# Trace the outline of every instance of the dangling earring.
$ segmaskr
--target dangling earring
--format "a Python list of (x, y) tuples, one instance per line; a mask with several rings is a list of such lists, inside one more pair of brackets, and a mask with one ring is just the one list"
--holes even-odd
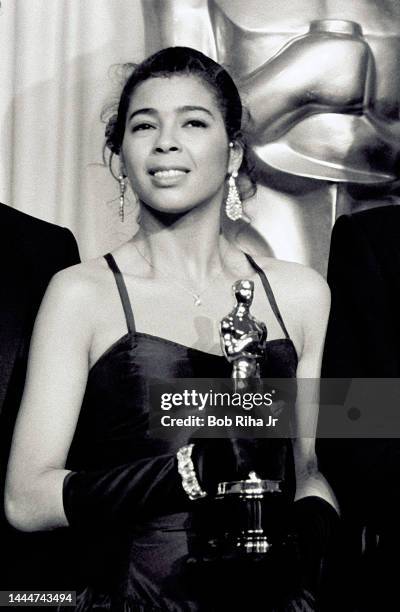
[(125, 205), (125, 200), (126, 182), (125, 177), (122, 173), (118, 175), (119, 188), (120, 192), (119, 199), (119, 213), (120, 221), (124, 223), (125, 213), (124, 209)]
[(229, 189), (225, 205), (225, 209), (227, 217), (233, 221), (239, 220), (243, 215), (243, 205), (237, 188), (235, 179), (237, 178), (239, 172), (233, 171), (228, 180)]

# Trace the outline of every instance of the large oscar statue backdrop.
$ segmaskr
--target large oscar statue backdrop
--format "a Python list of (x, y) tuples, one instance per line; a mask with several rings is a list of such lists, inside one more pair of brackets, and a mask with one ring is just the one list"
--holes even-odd
[(250, 210), (260, 237), (268, 242), (269, 248), (277, 257), (304, 262), (325, 274), (332, 225), (338, 214), (387, 203), (396, 198), (396, 162), (400, 147), (400, 74), (397, 67), (400, 50), (400, 4), (395, 0), (284, 0), (278, 2), (254, 0), (162, 0), (144, 0), (142, 4), (144, 16), (146, 52), (152, 52), (164, 46), (183, 44), (199, 48), (227, 66), (237, 80), (252, 118), (252, 143), (261, 177), (259, 193)]

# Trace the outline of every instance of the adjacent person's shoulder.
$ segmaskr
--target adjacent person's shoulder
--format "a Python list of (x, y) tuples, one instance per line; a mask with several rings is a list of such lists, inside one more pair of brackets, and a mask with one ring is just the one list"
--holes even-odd
[(28, 263), (33, 262), (43, 270), (43, 276), (50, 277), (60, 269), (79, 262), (79, 253), (76, 241), (71, 231), (67, 229), (29, 215), (4, 204), (0, 204), (0, 231), (3, 248), (12, 248), (14, 256), (20, 260), (24, 260)]
[(0, 211), (1, 227), (4, 229), (13, 229), (19, 232), (29, 232), (60, 235), (70, 231), (51, 223), (40, 219), (39, 219), (5, 204), (0, 203)]
[(363, 210), (344, 215), (339, 216), (335, 223), (335, 229), (347, 227), (359, 229), (371, 233), (376, 233), (385, 228), (389, 229), (396, 232), (400, 232), (400, 205), (396, 204), (385, 204), (387, 205), (372, 206)]
[(376, 221), (376, 220), (396, 218), (400, 219), (400, 205), (396, 204), (385, 204), (387, 205), (372, 206), (361, 211), (355, 212), (350, 215), (353, 220), (361, 221), (370, 220)]

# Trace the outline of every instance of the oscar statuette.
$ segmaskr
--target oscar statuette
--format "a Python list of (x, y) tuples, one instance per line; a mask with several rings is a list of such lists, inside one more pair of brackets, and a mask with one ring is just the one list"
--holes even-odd
[[(262, 478), (263, 443), (268, 443), (268, 440), (242, 440), (235, 438), (231, 441), (236, 448), (236, 455), (239, 460), (245, 456), (254, 462), (245, 479), (223, 482), (219, 482), (216, 502), (221, 518), (221, 523), (225, 522), (222, 539), (216, 541), (217, 548), (237, 554), (258, 555), (267, 553), (272, 546), (270, 524), (274, 519), (282, 495), (281, 481)], [(235, 393), (257, 392), (261, 388), (259, 360), (265, 359), (267, 332), (266, 324), (256, 319), (250, 312), (254, 294), (254, 282), (249, 280), (237, 280), (232, 287), (236, 300), (236, 304), (232, 311), (222, 319), (220, 326), (221, 345), (225, 357), (232, 365), (233, 388)], [(248, 467), (249, 460), (245, 462)]]
[[(283, 438), (252, 435), (241, 431), (236, 423), (236, 427), (226, 427), (222, 436), (195, 441), (203, 482), (212, 483), (214, 493), (199, 501), (191, 520), (192, 536), (189, 541), (188, 581), (195, 590), (207, 586), (213, 593), (212, 609), (225, 610), (248, 609), (260, 611), (267, 592), (271, 601), (278, 601), (286, 587), (285, 576), (294, 574), (297, 569), (295, 555), (289, 554), (292, 544), (288, 518), (292, 494), (291, 485), (294, 480), (290, 440)], [(259, 394), (265, 392), (266, 382), (263, 378), (268, 371), (267, 354), (267, 329), (265, 323), (256, 319), (250, 312), (254, 294), (254, 283), (249, 280), (238, 280), (232, 285), (237, 304), (220, 322), (220, 333), (222, 349), (227, 361), (232, 367), (231, 373), (230, 394), (237, 396)], [(235, 404), (230, 404), (230, 419), (234, 422)], [(239, 414), (244, 410), (240, 403)]]

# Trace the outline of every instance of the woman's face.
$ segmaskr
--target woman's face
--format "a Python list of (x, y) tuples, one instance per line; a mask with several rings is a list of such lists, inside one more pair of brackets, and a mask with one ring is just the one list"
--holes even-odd
[(236, 148), (230, 150), (223, 118), (213, 94), (200, 79), (190, 75), (175, 75), (177, 76), (151, 78), (139, 85), (132, 95), (127, 115), (121, 158), (126, 173), (136, 194), (142, 202), (156, 210), (171, 213), (184, 212), (209, 201), (221, 201), (226, 174), (237, 169), (240, 162)]

